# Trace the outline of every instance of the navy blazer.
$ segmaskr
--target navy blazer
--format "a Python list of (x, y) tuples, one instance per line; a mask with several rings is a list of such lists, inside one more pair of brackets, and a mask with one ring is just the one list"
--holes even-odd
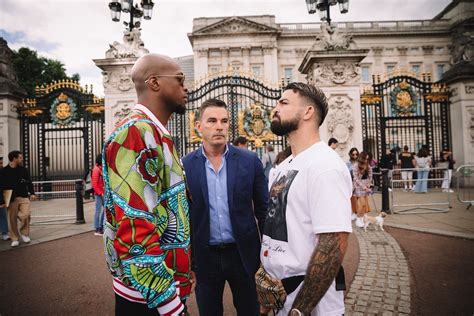
[[(259, 255), (261, 246), (261, 235), (263, 231), (268, 202), (268, 191), (267, 182), (260, 159), (253, 152), (235, 147), (229, 144), (226, 162), (228, 200), (231, 223), (236, 244), (244, 267), (249, 276), (253, 276), (259, 267), (260, 263)], [(206, 273), (207, 269), (206, 259), (208, 258), (210, 233), (209, 204), (208, 187), (205, 166), (206, 157), (202, 153), (202, 147), (183, 157), (183, 164), (185, 169), (187, 182), (192, 200), (190, 209), (191, 223), (191, 234), (193, 249), (193, 269), (197, 274)]]

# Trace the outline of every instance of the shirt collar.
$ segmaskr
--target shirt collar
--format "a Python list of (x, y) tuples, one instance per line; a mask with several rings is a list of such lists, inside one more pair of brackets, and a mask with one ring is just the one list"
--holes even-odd
[[(225, 151), (223, 155), (221, 155), (225, 158), (227, 158), (228, 150), (229, 152), (228, 144), (226, 144), (225, 149)], [(204, 150), (204, 146), (201, 146), (201, 151), (204, 157), (208, 160), (209, 160), (207, 155), (206, 154)]]
[(136, 104), (134, 108), (134, 110), (138, 110), (142, 112), (152, 120), (162, 131), (163, 132), (168, 135), (171, 135), (169, 131), (167, 129), (157, 118), (148, 108), (141, 104)]

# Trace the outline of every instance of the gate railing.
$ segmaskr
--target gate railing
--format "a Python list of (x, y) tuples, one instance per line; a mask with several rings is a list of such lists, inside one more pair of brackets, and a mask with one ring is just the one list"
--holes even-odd
[(76, 205), (75, 209), (71, 208), (52, 208), (41, 210), (33, 210), (31, 218), (31, 225), (54, 224), (64, 224), (69, 222), (79, 224), (85, 223), (84, 217), (83, 198), (83, 189), (84, 187), (82, 178), (77, 180), (67, 180), (45, 181), (34, 181), (32, 182), (35, 189), (35, 193), (39, 200), (64, 199), (76, 198)]
[[(442, 193), (443, 201), (433, 201), (433, 194), (431, 194), (430, 199), (422, 199), (424, 200), (417, 203), (406, 203), (402, 201), (413, 200), (408, 196), (416, 193), (403, 193), (397, 189), (400, 183), (408, 182), (407, 180), (403, 180), (397, 175), (395, 178), (394, 174), (400, 173), (400, 171), (411, 171), (413, 172), (428, 171), (428, 169), (422, 168), (413, 168), (411, 169), (398, 169), (390, 170), (389, 173), (391, 192), (390, 190), (391, 211), (396, 214), (415, 214), (438, 213), (449, 212), (451, 207), (450, 192), (441, 192), (436, 188), (430, 187), (430, 193), (435, 193), (439, 196)], [(434, 174), (435, 178), (419, 179), (412, 180), (414, 183), (419, 182), (425, 182), (439, 185), (440, 182), (446, 180), (445, 175), (448, 168), (429, 168), (429, 174)], [(403, 199), (396, 199), (396, 197), (402, 194), (403, 194)], [(440, 175), (444, 175), (441, 177), (437, 177)]]
[(456, 171), (457, 187), (457, 199), (462, 203), (468, 204), (466, 210), (468, 210), (474, 203), (474, 167), (474, 164), (464, 165), (458, 167)]

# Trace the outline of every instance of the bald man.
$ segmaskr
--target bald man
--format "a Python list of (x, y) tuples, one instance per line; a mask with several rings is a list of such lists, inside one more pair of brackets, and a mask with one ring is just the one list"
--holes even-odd
[(147, 54), (137, 60), (132, 69), (132, 78), (137, 94), (138, 103), (130, 114), (116, 128), (106, 142), (102, 161), (106, 192), (105, 197), (106, 221), (104, 227), (104, 239), (107, 264), (112, 275), (116, 302), (115, 315), (184, 315), (186, 311), (185, 301), (194, 286), (194, 280), (190, 271), (190, 240), (189, 207), (186, 194), (184, 172), (170, 133), (165, 126), (173, 113), (184, 114), (187, 100), (187, 90), (184, 85), (185, 77), (179, 65), (172, 59), (166, 56), (154, 54)]

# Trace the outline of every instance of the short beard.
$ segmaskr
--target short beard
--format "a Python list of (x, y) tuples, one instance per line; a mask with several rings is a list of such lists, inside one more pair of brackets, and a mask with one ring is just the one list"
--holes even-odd
[(272, 120), (270, 128), (272, 132), (278, 136), (283, 136), (289, 134), (289, 133), (297, 130), (299, 125), (300, 117), (298, 116), (288, 121), (274, 120)]
[(174, 103), (175, 104), (170, 103), (169, 105), (168, 103), (169, 110), (173, 113), (179, 114), (181, 115), (185, 114), (186, 110), (186, 106), (185, 105), (181, 105)]

